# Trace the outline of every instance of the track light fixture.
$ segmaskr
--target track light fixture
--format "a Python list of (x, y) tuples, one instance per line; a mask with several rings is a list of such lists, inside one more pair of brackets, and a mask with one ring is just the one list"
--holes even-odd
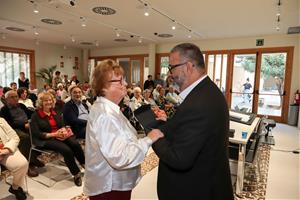
[(39, 13), (38, 7), (36, 3), (34, 3), (33, 8), (34, 8), (33, 11), (36, 15), (37, 14)]
[(276, 19), (276, 30), (279, 31), (280, 29), (280, 23), (281, 19), (280, 21), (281, 12), (280, 14), (281, 8), (281, 4), (282, 6), (281, 0), (278, 0), (277, 6)]

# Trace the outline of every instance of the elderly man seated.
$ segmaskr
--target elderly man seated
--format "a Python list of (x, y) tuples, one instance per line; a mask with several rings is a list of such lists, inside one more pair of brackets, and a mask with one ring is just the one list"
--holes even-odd
[[(32, 111), (31, 111), (24, 105), (20, 103), (18, 103), (18, 95), (16, 91), (12, 90), (9, 90), (5, 95), (6, 105), (1, 108), (0, 116), (4, 118), (17, 133), (20, 139), (19, 148), (22, 154), (28, 159), (29, 159), (29, 153), (31, 145), (30, 141), (29, 130), (29, 125), (28, 121), (31, 117)], [(38, 176), (38, 173), (35, 167), (41, 167), (45, 165), (37, 159), (37, 155), (35, 151), (34, 153), (33, 151), (32, 158), (30, 161), (30, 167), (29, 165), (28, 175), (32, 177), (37, 176)]]
[(86, 101), (82, 101), (82, 96), (83, 94), (81, 89), (76, 85), (71, 85), (68, 90), (71, 96), (71, 100), (69, 101), (64, 105), (63, 116), (65, 124), (70, 126), (73, 132), (76, 136), (78, 138), (85, 139), (86, 126), (89, 110), (88, 106), (86, 103)]
[(26, 159), (20, 152), (17, 148), (20, 140), (17, 134), (3, 118), (0, 118), (0, 164), (4, 166), (12, 173), (13, 177), (12, 184), (9, 189), (9, 192), (15, 195), (17, 200), (25, 200), (26, 198), (26, 194), (23, 190), (22, 187), (24, 184), (26, 173), (28, 169), (28, 163)]

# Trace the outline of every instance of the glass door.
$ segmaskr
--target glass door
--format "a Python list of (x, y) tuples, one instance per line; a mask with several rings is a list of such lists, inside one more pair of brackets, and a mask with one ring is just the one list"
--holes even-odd
[(272, 116), (281, 117), (282, 113), (283, 104), (285, 95), (284, 87), (285, 83), (285, 73), (286, 65), (287, 53), (262, 53), (260, 69), (260, 77), (259, 82), (257, 114), (264, 115)]
[(253, 112), (254, 88), (255, 77), (256, 61), (256, 54), (235, 54), (234, 56), (233, 65), (232, 88), (230, 92), (231, 94), (231, 109), (243, 112), (251, 113)]

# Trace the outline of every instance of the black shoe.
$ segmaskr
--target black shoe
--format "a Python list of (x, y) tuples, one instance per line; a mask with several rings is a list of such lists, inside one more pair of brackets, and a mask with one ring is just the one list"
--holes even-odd
[(37, 167), (43, 167), (46, 165), (44, 163), (37, 159), (35, 159), (33, 160), (29, 163)]
[(78, 174), (74, 176), (74, 182), (76, 186), (80, 187), (82, 184), (81, 173), (79, 172)]
[(35, 167), (31, 166), (29, 166), (27, 174), (29, 177), (37, 177), (39, 174), (37, 170), (36, 171)]
[(11, 193), (15, 195), (17, 200), (23, 200), (27, 199), (26, 193), (25, 193), (21, 187), (17, 187), (19, 188), (17, 189), (16, 190), (11, 187), (13, 186), (10, 186), (9, 191)]

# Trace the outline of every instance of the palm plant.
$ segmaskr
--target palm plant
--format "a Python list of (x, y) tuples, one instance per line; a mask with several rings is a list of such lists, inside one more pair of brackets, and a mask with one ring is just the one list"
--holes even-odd
[(49, 84), (50, 86), (52, 83), (53, 76), (55, 69), (56, 71), (57, 66), (55, 65), (53, 66), (52, 66), (48, 68), (42, 68), (38, 71), (40, 72), (36, 72), (36, 76), (39, 78), (41, 78), (44, 82)]

